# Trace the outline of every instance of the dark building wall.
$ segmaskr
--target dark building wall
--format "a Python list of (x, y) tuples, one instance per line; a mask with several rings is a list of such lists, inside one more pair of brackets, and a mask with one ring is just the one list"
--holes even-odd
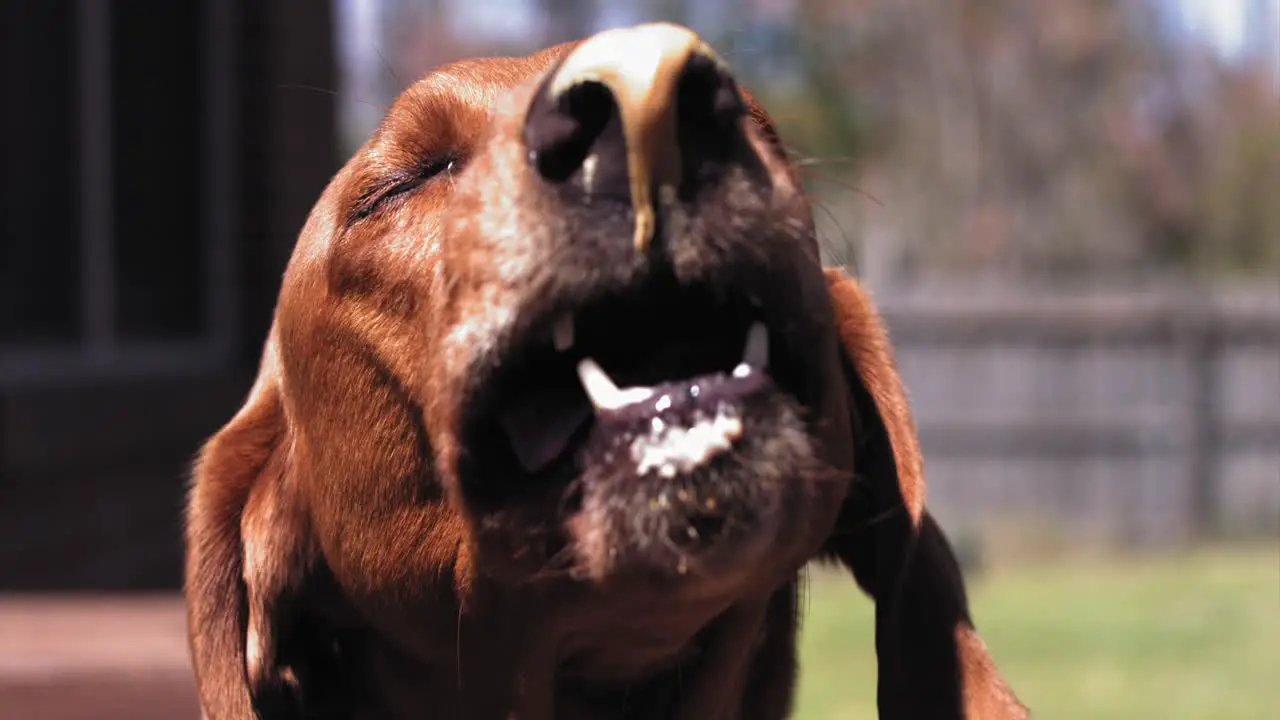
[[(181, 342), (209, 335), (209, 321), (231, 329), (213, 356), (180, 362), (120, 360), (105, 371), (87, 360), (64, 372), (42, 374), (38, 359), (24, 361), (34, 378), (13, 374), (12, 356), (51, 346), (19, 335), (21, 312), (0, 313), (6, 331), (0, 335), (0, 384), (0, 590), (176, 588), (181, 581), (181, 508), (191, 460), (202, 442), (235, 411), (249, 386), (290, 249), (309, 209), (338, 165), (334, 94), (336, 78), (330, 3), (305, 0), (234, 1), (204, 0), (162, 13), (132, 12), (130, 3), (112, 2), (106, 18), (112, 42), (112, 212), (117, 229), (109, 260), (116, 283), (109, 326), (118, 338)], [(0, 93), (24, 101), (20, 109), (0, 109), (5, 149), (45, 141), (34, 129), (65, 127), (65, 115), (83, 95), (76, 35), (65, 33), (61, 43), (1, 43)], [(81, 301), (80, 258), (44, 275), (16, 268), (18, 258), (33, 267), (49, 258), (39, 248), (59, 246), (63, 257), (79, 248), (77, 200), (61, 212), (73, 221), (8, 224), (0, 236), (0, 296), (8, 306), (30, 304), (77, 333), (80, 316), (97, 311)], [(23, 197), (19, 189), (56, 187), (76, 199), (77, 156), (52, 164), (27, 148), (23, 171), (0, 174), (0, 197)], [(209, 216), (207, 155), (195, 151), (212, 117), (224, 117), (226, 211)], [(75, 18), (77, 2), (51, 0), (47, 3), (10, 3), (0, 10), (6, 41), (15, 27), (31, 27), (30, 8), (41, 6), (50, 17)], [(37, 89), (21, 84), (30, 66), (60, 67)], [(209, 291), (210, 262), (227, 262), (221, 293)], [(219, 37), (223, 54), (206, 52)], [(41, 93), (69, 101), (41, 103)], [(76, 113), (82, 123), (96, 122), (93, 114)]]

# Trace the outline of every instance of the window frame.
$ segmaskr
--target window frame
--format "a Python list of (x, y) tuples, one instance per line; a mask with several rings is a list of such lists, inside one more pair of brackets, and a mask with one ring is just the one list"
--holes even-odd
[(82, 156), (77, 196), (82, 216), (78, 249), (81, 329), (78, 339), (65, 345), (0, 345), (0, 390), (145, 377), (212, 374), (226, 370), (233, 363), (239, 316), (238, 259), (233, 233), (237, 226), (236, 183), (237, 172), (234, 57), (235, 3), (210, 0), (201, 1), (203, 44), (200, 85), (207, 102), (199, 138), (201, 167), (207, 189), (201, 198), (204, 219), (199, 239), (203, 254), (204, 329), (196, 340), (127, 340), (120, 337), (115, 326), (115, 270), (113, 261), (112, 104), (116, 99), (111, 82), (111, 4), (93, 0), (76, 1), (77, 89), (81, 116), (94, 121), (80, 123), (78, 142)]

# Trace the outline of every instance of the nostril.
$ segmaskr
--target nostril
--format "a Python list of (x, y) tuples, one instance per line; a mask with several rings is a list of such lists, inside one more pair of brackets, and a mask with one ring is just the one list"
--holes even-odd
[(712, 59), (701, 55), (694, 55), (689, 61), (681, 78), (678, 91), (678, 110), (682, 124), (704, 129), (711, 133), (716, 133), (736, 123), (746, 113), (746, 107), (733, 78)]
[(610, 90), (602, 84), (595, 82), (582, 82), (567, 91), (554, 101), (542, 93), (531, 107), (525, 123), (524, 139), (536, 169), (546, 179), (553, 182), (562, 182), (570, 178), (582, 165), (597, 140), (617, 114), (616, 102)]
[(733, 78), (711, 58), (699, 55), (690, 58), (677, 89), (677, 112), (682, 154), (715, 158), (729, 153), (735, 134), (733, 130), (745, 115), (747, 108)]

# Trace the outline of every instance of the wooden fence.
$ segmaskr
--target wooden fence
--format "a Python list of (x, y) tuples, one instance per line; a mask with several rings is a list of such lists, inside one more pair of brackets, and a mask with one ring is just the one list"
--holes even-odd
[(977, 532), (1001, 524), (1033, 524), (1122, 544), (1151, 544), (1223, 534), (1274, 532), (1280, 525), (1280, 291), (1272, 286), (1255, 293), (1160, 292), (1067, 296), (1028, 291), (956, 288), (878, 294), (918, 421), (929, 480), (929, 505), (952, 524)]

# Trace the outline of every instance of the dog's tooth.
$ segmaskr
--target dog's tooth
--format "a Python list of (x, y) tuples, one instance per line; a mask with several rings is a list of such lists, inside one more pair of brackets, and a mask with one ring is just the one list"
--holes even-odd
[(757, 321), (751, 325), (748, 332), (743, 357), (743, 362), (752, 368), (762, 370), (768, 367), (769, 349), (767, 327), (761, 322)]
[(578, 363), (578, 374), (583, 387), (594, 406), (598, 409), (613, 409), (621, 406), (620, 397), (621, 393), (612, 380), (598, 364), (590, 358), (585, 358)]
[(574, 329), (575, 331), (574, 319), (572, 315), (566, 314), (559, 319), (553, 326), (553, 341), (555, 349), (562, 352), (571, 348), (574, 343)]
[(732, 374), (735, 378), (745, 378), (751, 373), (751, 367), (745, 362), (740, 363), (733, 369)]
[(598, 154), (592, 153), (583, 160), (581, 167), (581, 177), (586, 200), (589, 204), (594, 188), (594, 182), (599, 159)]
[(652, 388), (641, 386), (635, 386), (620, 390), (623, 401), (623, 406), (641, 402), (651, 397), (654, 392)]
[(652, 396), (653, 392), (652, 388), (641, 386), (619, 389), (603, 369), (592, 358), (584, 358), (578, 365), (579, 378), (594, 407), (598, 410), (615, 410), (644, 400)]

